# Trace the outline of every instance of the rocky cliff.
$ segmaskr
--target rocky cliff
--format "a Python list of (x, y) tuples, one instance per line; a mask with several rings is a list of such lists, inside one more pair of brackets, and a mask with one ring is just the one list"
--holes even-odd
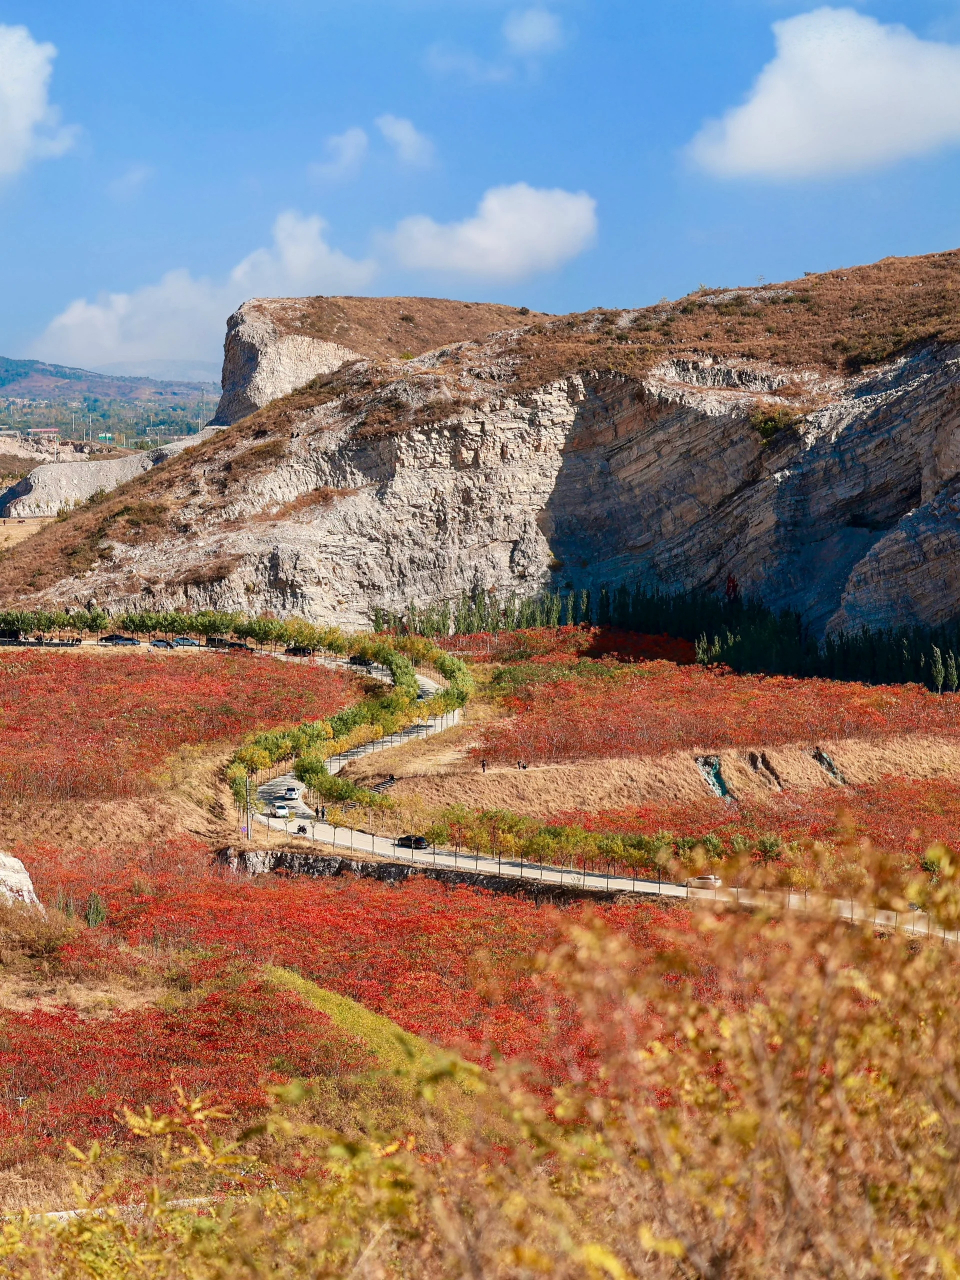
[[(209, 426), (200, 433), (150, 450), (124, 453), (120, 456), (101, 459), (67, 443), (57, 449), (58, 461), (44, 461), (0, 494), (0, 518), (54, 517), (70, 510), (94, 497), (104, 495), (190, 446), (209, 438), (217, 429)], [(48, 446), (45, 454), (49, 458), (53, 446)]]
[(520, 322), (531, 313), (495, 304), (466, 303), (432, 298), (313, 298), (254, 299), (244, 304), (227, 321), (221, 396), (213, 425), (229, 425), (282, 396), (309, 383), (316, 376), (331, 373), (346, 362), (365, 358), (407, 358), (454, 341), (480, 338), (497, 329)]
[(409, 359), (353, 358), (122, 486), (107, 500), (43, 531), (0, 565), (0, 584), (7, 598), (146, 607), (226, 607), (364, 624), (376, 605), (396, 609), (477, 589), (519, 593), (639, 579), (652, 586), (722, 588), (729, 572), (775, 606), (796, 606), (817, 629), (910, 620), (937, 622), (960, 611), (960, 332), (956, 332), (960, 254), (887, 263), (763, 289), (715, 291), (643, 311), (598, 311), (529, 324), (431, 350)]

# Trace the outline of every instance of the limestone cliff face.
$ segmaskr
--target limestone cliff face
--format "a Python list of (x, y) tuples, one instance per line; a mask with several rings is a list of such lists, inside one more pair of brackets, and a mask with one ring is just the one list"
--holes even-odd
[(359, 358), (358, 353), (337, 343), (301, 334), (284, 332), (281, 319), (286, 299), (264, 300), (256, 299), (244, 304), (228, 320), (224, 351), (221, 398), (213, 421), (213, 425), (228, 425), (246, 416), (275, 399), (307, 383), (319, 374), (333, 372), (348, 360)]
[[(530, 594), (539, 589), (641, 580), (652, 586), (722, 588), (728, 573), (775, 605), (797, 607), (815, 627), (940, 620), (960, 609), (960, 348), (934, 343), (868, 374), (845, 378), (744, 360), (703, 358), (665, 361), (644, 377), (588, 372), (550, 380), (528, 391), (505, 392), (501, 350), (473, 342), (382, 367), (366, 391), (345, 389), (332, 399), (273, 418), (269, 409), (128, 486), (137, 497), (168, 503), (171, 513), (162, 537), (109, 539), (112, 548), (88, 575), (64, 579), (43, 593), (45, 600), (96, 600), (119, 607), (228, 607), (364, 625), (377, 605), (395, 610), (476, 589)], [(765, 440), (757, 419), (802, 405), (800, 420)]]
[(72, 451), (72, 460), (63, 460), (67, 447), (61, 450), (61, 460), (44, 462), (0, 494), (0, 518), (52, 517), (76, 507), (96, 494), (106, 494), (180, 452), (209, 438), (217, 429), (209, 426), (196, 435), (184, 438), (152, 450), (133, 453), (115, 459), (101, 460), (88, 458), (80, 451)]
[(393, 359), (423, 354), (449, 343), (481, 338), (497, 330), (513, 326), (532, 316), (530, 312), (497, 304), (471, 303), (435, 298), (257, 298), (244, 303), (227, 323), (222, 380), (223, 393), (212, 424), (229, 425), (322, 374), (333, 372), (349, 361), (364, 358)]

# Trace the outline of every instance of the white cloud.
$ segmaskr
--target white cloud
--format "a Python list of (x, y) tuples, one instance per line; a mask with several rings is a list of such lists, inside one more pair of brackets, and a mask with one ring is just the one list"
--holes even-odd
[(496, 60), (487, 60), (472, 53), (436, 43), (427, 50), (426, 61), (428, 68), (436, 73), (453, 76), (475, 83), (501, 83), (514, 79), (524, 60), (528, 72), (537, 71), (537, 59), (560, 49), (564, 42), (563, 28), (559, 16), (538, 5), (508, 13), (502, 28), (504, 51)]
[(94, 302), (78, 298), (54, 319), (29, 353), (39, 358), (82, 367), (101, 366), (122, 361), (169, 360), (215, 360), (222, 345), (226, 318), (241, 302), (250, 297), (356, 292), (368, 286), (377, 268), (372, 261), (357, 261), (329, 247), (324, 238), (325, 224), (320, 218), (286, 211), (275, 221), (272, 247), (254, 250), (221, 281), (193, 277), (186, 269), (171, 270), (158, 282), (129, 293), (101, 294)]
[(784, 179), (857, 172), (924, 154), (960, 139), (960, 46), (922, 40), (903, 26), (882, 24), (850, 9), (824, 7), (774, 24), (776, 56), (762, 71), (745, 103), (706, 125), (691, 143), (688, 152), (699, 166), (719, 176), (754, 176)]
[(49, 103), (48, 90), (56, 49), (52, 44), (35, 42), (26, 27), (0, 25), (0, 177), (10, 177), (21, 171), (33, 160), (61, 156), (74, 144), (78, 130), (74, 127), (61, 126), (59, 111)]
[(434, 146), (430, 139), (418, 131), (410, 120), (388, 114), (384, 114), (376, 119), (375, 123), (386, 140), (392, 144), (401, 163), (413, 167), (427, 167), (432, 163), (434, 156)]
[(308, 165), (309, 175), (314, 178), (327, 181), (339, 181), (350, 177), (359, 170), (367, 153), (368, 139), (366, 132), (361, 127), (350, 127), (341, 134), (329, 137), (325, 143), (325, 149), (329, 158), (326, 162)]
[(120, 202), (129, 201), (139, 194), (143, 187), (153, 176), (155, 171), (152, 167), (144, 164), (134, 164), (129, 167), (126, 172), (109, 183), (107, 189), (109, 195), (114, 199)]
[(471, 53), (438, 43), (430, 46), (425, 55), (425, 62), (428, 69), (440, 75), (455, 76), (468, 82), (478, 84), (503, 82), (511, 79), (514, 73), (514, 68), (507, 64), (489, 62)]
[(524, 183), (487, 190), (475, 215), (462, 222), (442, 225), (421, 214), (401, 221), (389, 242), (399, 262), (407, 268), (443, 271), (503, 280), (516, 279), (557, 267), (582, 252), (594, 238), (597, 225), (594, 200), (585, 193), (535, 189)]
[(504, 22), (503, 33), (510, 52), (520, 57), (531, 57), (556, 51), (563, 44), (563, 34), (560, 19), (548, 10), (537, 7), (510, 13)]

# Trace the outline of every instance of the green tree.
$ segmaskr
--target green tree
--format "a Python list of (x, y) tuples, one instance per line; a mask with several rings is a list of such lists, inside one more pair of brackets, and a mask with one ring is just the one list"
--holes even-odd
[(935, 686), (937, 694), (941, 694), (945, 676), (945, 670), (940, 649), (936, 646), (932, 646), (932, 658), (930, 666), (931, 678)]

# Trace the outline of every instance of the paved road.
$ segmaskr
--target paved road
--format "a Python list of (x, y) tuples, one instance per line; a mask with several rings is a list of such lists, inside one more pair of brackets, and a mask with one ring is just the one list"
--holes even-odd
[[(362, 831), (334, 827), (316, 820), (312, 811), (300, 800), (286, 801), (295, 817), (288, 823), (255, 814), (256, 819), (279, 831), (295, 832), (298, 825), (307, 825), (308, 839), (360, 855), (365, 853), (418, 865), (432, 866), (604, 892), (722, 902), (773, 910), (825, 915), (959, 944), (960, 931), (945, 931), (922, 912), (899, 912), (865, 907), (853, 900), (788, 892), (776, 893), (739, 890), (735, 888), (705, 889), (631, 877), (610, 876), (514, 860), (493, 859), (446, 849), (418, 851), (398, 847), (393, 840)], [(328, 760), (332, 774), (338, 772), (347, 760), (408, 741), (415, 736), (429, 736), (457, 724), (461, 713), (452, 712)], [(389, 670), (375, 664), (369, 668), (359, 668), (343, 657), (318, 657), (308, 660), (337, 668), (361, 672), (386, 683), (393, 683)], [(258, 794), (267, 804), (281, 796), (288, 786), (296, 786), (301, 795), (303, 788), (292, 773), (278, 777), (259, 788)], [(417, 673), (422, 698), (430, 698), (442, 688), (437, 682)], [(258, 656), (289, 661), (304, 661), (279, 654), (253, 651)]]
[[(898, 912), (864, 907), (856, 901), (802, 893), (780, 893), (721, 888), (716, 890), (641, 878), (599, 874), (512, 859), (498, 859), (442, 848), (412, 850), (397, 846), (393, 839), (318, 821), (304, 805), (300, 817), (288, 823), (258, 815), (255, 819), (276, 830), (294, 834), (300, 825), (307, 826), (307, 839), (350, 852), (353, 857), (368, 855), (428, 867), (443, 868), (559, 886), (642, 897), (662, 897), (695, 901), (727, 903), (770, 910), (778, 913), (786, 910), (819, 916), (830, 915), (851, 921), (960, 944), (960, 932), (944, 931), (922, 912)], [(297, 782), (293, 775), (285, 775), (260, 789), (261, 795), (270, 787), (280, 790)]]

